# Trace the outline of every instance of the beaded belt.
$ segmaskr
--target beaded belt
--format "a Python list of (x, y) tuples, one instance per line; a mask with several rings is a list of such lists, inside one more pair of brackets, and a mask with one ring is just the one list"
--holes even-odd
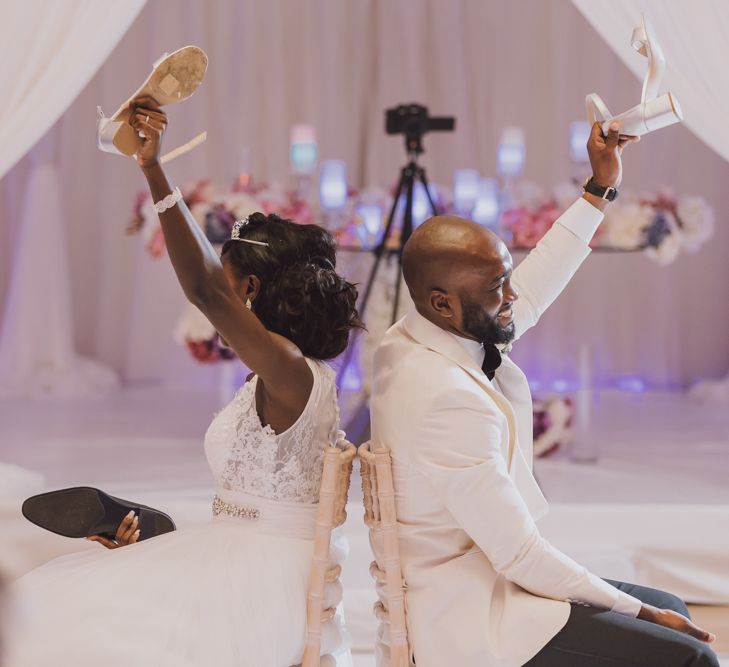
[(217, 495), (213, 498), (212, 509), (213, 516), (217, 516), (223, 514), (233, 517), (251, 520), (256, 520), (260, 518), (261, 514), (259, 509), (252, 507), (238, 505), (226, 502)]

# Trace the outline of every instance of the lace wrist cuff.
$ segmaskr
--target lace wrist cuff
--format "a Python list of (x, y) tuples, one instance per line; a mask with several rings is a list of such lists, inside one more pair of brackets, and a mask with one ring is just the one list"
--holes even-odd
[(159, 214), (171, 208), (179, 202), (182, 198), (182, 194), (178, 186), (173, 191), (161, 200), (153, 204), (154, 210)]

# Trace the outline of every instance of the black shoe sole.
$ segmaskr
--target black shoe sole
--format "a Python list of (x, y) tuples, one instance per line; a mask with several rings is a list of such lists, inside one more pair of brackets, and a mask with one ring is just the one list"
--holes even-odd
[(74, 487), (45, 493), (30, 497), (22, 505), (22, 515), (32, 523), (51, 532), (67, 537), (78, 538), (100, 535), (113, 539), (120, 523), (131, 509), (139, 517), (139, 541), (173, 531), (177, 528), (171, 517), (156, 509), (111, 496), (98, 489), (90, 487)]

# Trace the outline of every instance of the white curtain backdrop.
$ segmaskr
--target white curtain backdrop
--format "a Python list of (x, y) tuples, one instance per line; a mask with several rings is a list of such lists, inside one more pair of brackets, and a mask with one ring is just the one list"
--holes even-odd
[[(11, 279), (0, 327), (0, 396), (74, 396), (93, 393), (116, 386), (116, 375), (100, 363), (79, 356), (75, 350), (71, 289), (60, 170), (52, 154), (57, 138), (50, 136), (34, 151), (28, 180), (22, 184), (24, 204), (15, 224), (18, 232), (9, 266)], [(106, 59), (142, 8), (145, 0), (133, 0), (123, 3), (93, 0), (60, 0), (50, 3), (43, 0), (0, 2), (4, 20), (0, 25), (0, 44), (4, 54), (0, 64), (0, 88), (4, 93), (4, 103), (0, 115), (0, 178), (4, 175), (46, 132), (65, 111)]]
[[(175, 146), (203, 128), (208, 130), (208, 142), (168, 166), (177, 183), (205, 176), (222, 185), (233, 181), (246, 153), (255, 179), (287, 180), (289, 127), (298, 122), (312, 123), (317, 129), (321, 159), (344, 158), (353, 185), (392, 185), (406, 159), (402, 138), (385, 136), (383, 109), (412, 100), (428, 105), (433, 115), (456, 115), (456, 132), (426, 134), (424, 163), (432, 181), (449, 183), (456, 168), (474, 168), (493, 176), (497, 142), (505, 125), (524, 127), (527, 141), (526, 177), (549, 189), (576, 174), (568, 154), (568, 124), (585, 117), (584, 97), (598, 91), (613, 109), (625, 109), (636, 103), (640, 85), (569, 0), (358, 0), (354, 2), (267, 0), (156, 0), (147, 4), (113, 53), (50, 133), (58, 145), (56, 159), (61, 168), (61, 196), (68, 230), (76, 349), (113, 367), (128, 381), (199, 381), (207, 376), (171, 338), (184, 299), (166, 258), (150, 260), (138, 239), (124, 235), (136, 193), (145, 185), (133, 160), (99, 152), (94, 142), (96, 104), (112, 110), (140, 84), (159, 54), (192, 43), (202, 46), (211, 58), (206, 81), (191, 100), (171, 108), (167, 144)], [(624, 154), (624, 189), (640, 193), (665, 187), (706, 197), (718, 212), (715, 238), (697, 255), (685, 255), (665, 269), (638, 255), (593, 255), (562, 297), (515, 349), (515, 356), (533, 378), (575, 378), (576, 348), (589, 341), (598, 356), (598, 376), (639, 375), (656, 387), (683, 386), (701, 377), (724, 375), (729, 367), (729, 311), (725, 304), (729, 280), (728, 163), (705, 146), (682, 124), (651, 134)], [(9, 249), (18, 237), (19, 192), (23, 192), (31, 167), (25, 158), (0, 183), (0, 299), (7, 290)]]
[(0, 89), (3, 95), (3, 104), (0, 110), (0, 178), (27, 152), (66, 110), (106, 59), (142, 8), (146, 0), (52, 0), (3, 0), (0, 4), (3, 19), (0, 23), (0, 40), (3, 56), (0, 60)]
[[(726, 75), (726, 48), (729, 31), (729, 3), (723, 0), (613, 0), (606, 2), (599, 0), (572, 0), (593, 27), (634, 74), (642, 80), (646, 71), (646, 59), (637, 54), (630, 44), (631, 31), (640, 24), (641, 12), (647, 15), (657, 34), (668, 64), (661, 92), (669, 90), (675, 93), (682, 107), (687, 127), (724, 158), (729, 160), (729, 132), (726, 125), (726, 110), (729, 105), (729, 79)], [(635, 86), (635, 104), (640, 101), (640, 83)], [(625, 109), (611, 106), (611, 101), (604, 99), (612, 111), (619, 112)], [(600, 93), (600, 83), (596, 80), (596, 92)]]
[(74, 349), (70, 285), (63, 212), (61, 204), (59, 171), (55, 165), (42, 160), (31, 172), (20, 222), (20, 234), (13, 265), (13, 280), (0, 333), (0, 397), (91, 396), (116, 387), (118, 382), (114, 373), (100, 363), (78, 356)]

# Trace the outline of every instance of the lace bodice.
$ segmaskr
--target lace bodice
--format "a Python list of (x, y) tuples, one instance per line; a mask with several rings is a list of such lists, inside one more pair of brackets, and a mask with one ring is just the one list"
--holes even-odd
[(205, 436), (205, 453), (218, 485), (225, 489), (243, 492), (268, 499), (309, 503), (317, 503), (321, 480), (324, 448), (335, 444), (338, 436), (339, 416), (334, 371), (324, 362), (307, 359), (313, 374), (313, 385), (309, 399), (300, 417), (289, 429), (278, 435), (268, 426), (263, 426), (256, 410), (255, 397), (257, 378), (252, 378), (236, 394), (233, 400), (216, 415)]

